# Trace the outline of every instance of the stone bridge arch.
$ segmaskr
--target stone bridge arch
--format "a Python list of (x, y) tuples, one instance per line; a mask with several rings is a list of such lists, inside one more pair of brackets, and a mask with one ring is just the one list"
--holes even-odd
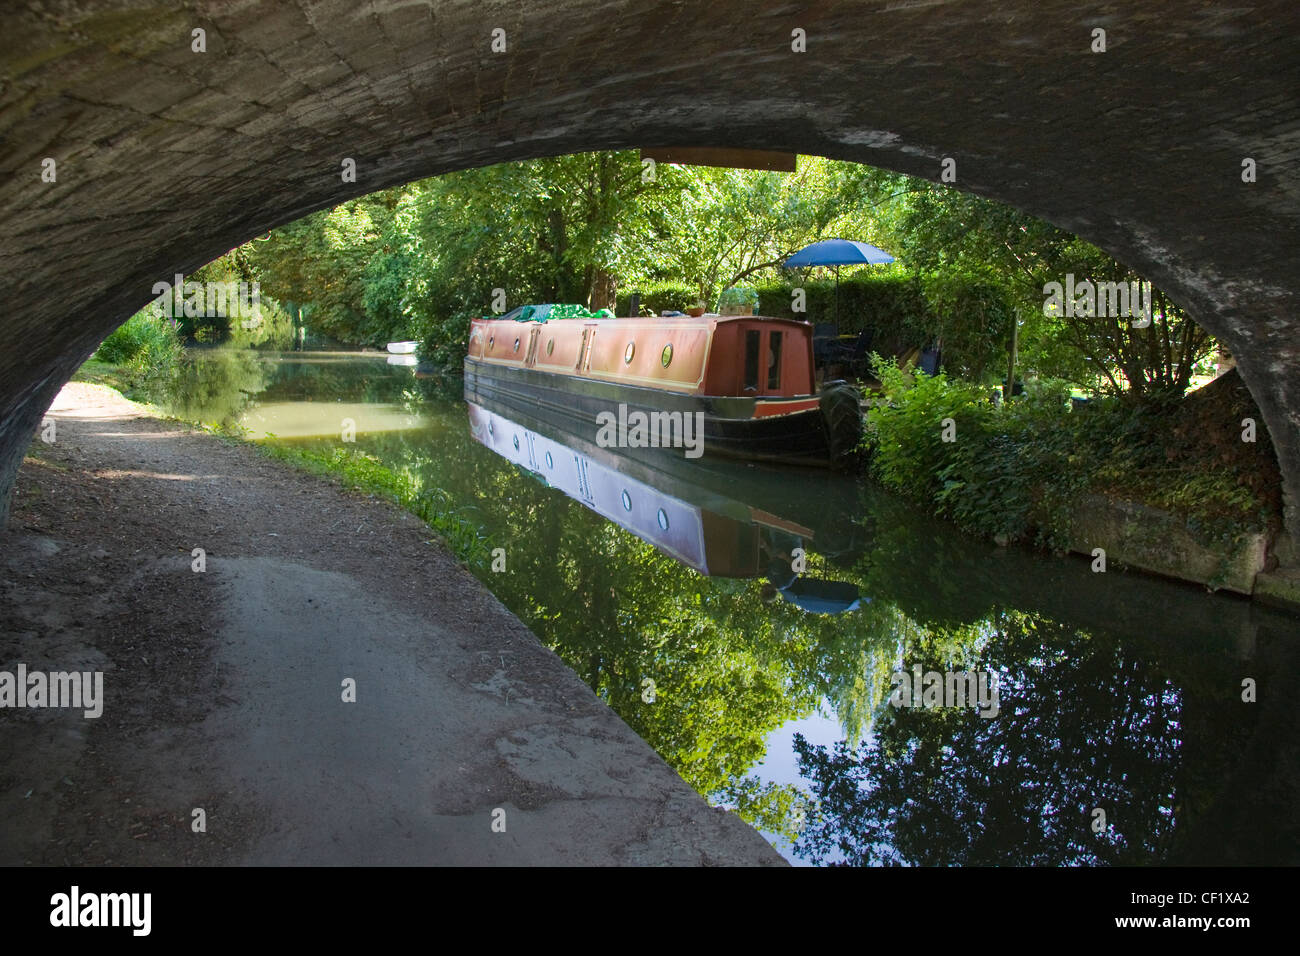
[[(561, 153), (645, 145), (711, 145), (779, 149), (853, 160), (936, 179), (944, 156), (958, 160), (958, 187), (1007, 202), (1088, 238), (1152, 279), (1231, 349), (1269, 427), (1283, 469), (1289, 530), (1300, 531), (1300, 343), (1296, 310), (1300, 202), (1300, 6), (1275, 0), (1220, 9), (1186, 0), (1127, 8), (1094, 0), (766, 2), (762, 0), (562, 0), (517, 4), (475, 0), (258, 0), (181, 4), (165, 10), (139, 0), (66, 0), (25, 4), (7, 14), (0, 50), (0, 212), (5, 226), (0, 261), (0, 520), (24, 449), (55, 393), (108, 332), (151, 298), (152, 283), (193, 269), (258, 233), (357, 195), (454, 169)], [(340, 181), (342, 159), (357, 160), (356, 184)], [(1242, 181), (1245, 159), (1255, 162), (1256, 182)], [(46, 158), (55, 161), (55, 182), (42, 179)], [(1105, 52), (1094, 52), (1098, 29), (1105, 32)]]

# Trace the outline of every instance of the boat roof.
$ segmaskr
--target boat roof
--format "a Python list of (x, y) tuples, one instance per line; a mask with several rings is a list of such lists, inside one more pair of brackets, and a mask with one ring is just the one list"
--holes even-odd
[(697, 317), (688, 315), (666, 316), (641, 316), (585, 317), (577, 316), (552, 319), (545, 316), (540, 318), (534, 317), (525, 319), (514, 317), (515, 309), (510, 313), (498, 316), (485, 316), (475, 321), (505, 321), (546, 323), (550, 321), (569, 321), (589, 323), (630, 322), (650, 322), (667, 324), (683, 324), (697, 322), (702, 319), (719, 324), (746, 321), (776, 322), (799, 325), (809, 325), (808, 321), (794, 318), (758, 315), (723, 315), (715, 313), (706, 313)]

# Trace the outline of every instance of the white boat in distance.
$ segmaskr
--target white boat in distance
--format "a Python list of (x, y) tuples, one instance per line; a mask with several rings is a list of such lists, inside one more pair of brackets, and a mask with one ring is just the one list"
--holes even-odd
[(415, 353), (419, 343), (415, 341), (403, 341), (401, 342), (391, 342), (387, 344), (387, 351), (392, 354), (411, 354)]

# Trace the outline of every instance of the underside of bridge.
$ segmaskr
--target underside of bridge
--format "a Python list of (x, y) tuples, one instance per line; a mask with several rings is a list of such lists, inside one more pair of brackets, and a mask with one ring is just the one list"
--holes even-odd
[[(1158, 284), (1231, 349), (1267, 423), (1284, 473), (1288, 528), (1300, 530), (1300, 271), (1300, 7), (1288, 0), (1217, 7), (1205, 3), (1119, 4), (1086, 0), (772, 3), (759, 0), (555, 0), (521, 4), (486, 0), (249, 0), (160, 6), (138, 0), (28, 2), (6, 15), (0, 46), (1, 215), (0, 296), (0, 521), (23, 452), (58, 389), (110, 331), (152, 298), (153, 283), (196, 268), (258, 233), (354, 196), (446, 171), (510, 160), (599, 149), (686, 144), (777, 149), (853, 160), (938, 180), (945, 156), (957, 160), (957, 187), (1006, 202), (1093, 241)], [(356, 160), (356, 183), (341, 181), (343, 159)]]

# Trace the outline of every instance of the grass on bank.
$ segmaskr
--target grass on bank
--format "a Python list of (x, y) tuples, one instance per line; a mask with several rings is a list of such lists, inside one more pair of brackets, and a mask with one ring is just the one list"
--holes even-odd
[(355, 449), (318, 449), (260, 441), (252, 441), (261, 453), (311, 474), (336, 478), (346, 487), (392, 501), (423, 521), (436, 532), (459, 559), (472, 567), (486, 568), (491, 560), (487, 540), (477, 526), (454, 510), (448, 493), (440, 489), (429, 492), (421, 489), (411, 475), (393, 470), (376, 457)]

